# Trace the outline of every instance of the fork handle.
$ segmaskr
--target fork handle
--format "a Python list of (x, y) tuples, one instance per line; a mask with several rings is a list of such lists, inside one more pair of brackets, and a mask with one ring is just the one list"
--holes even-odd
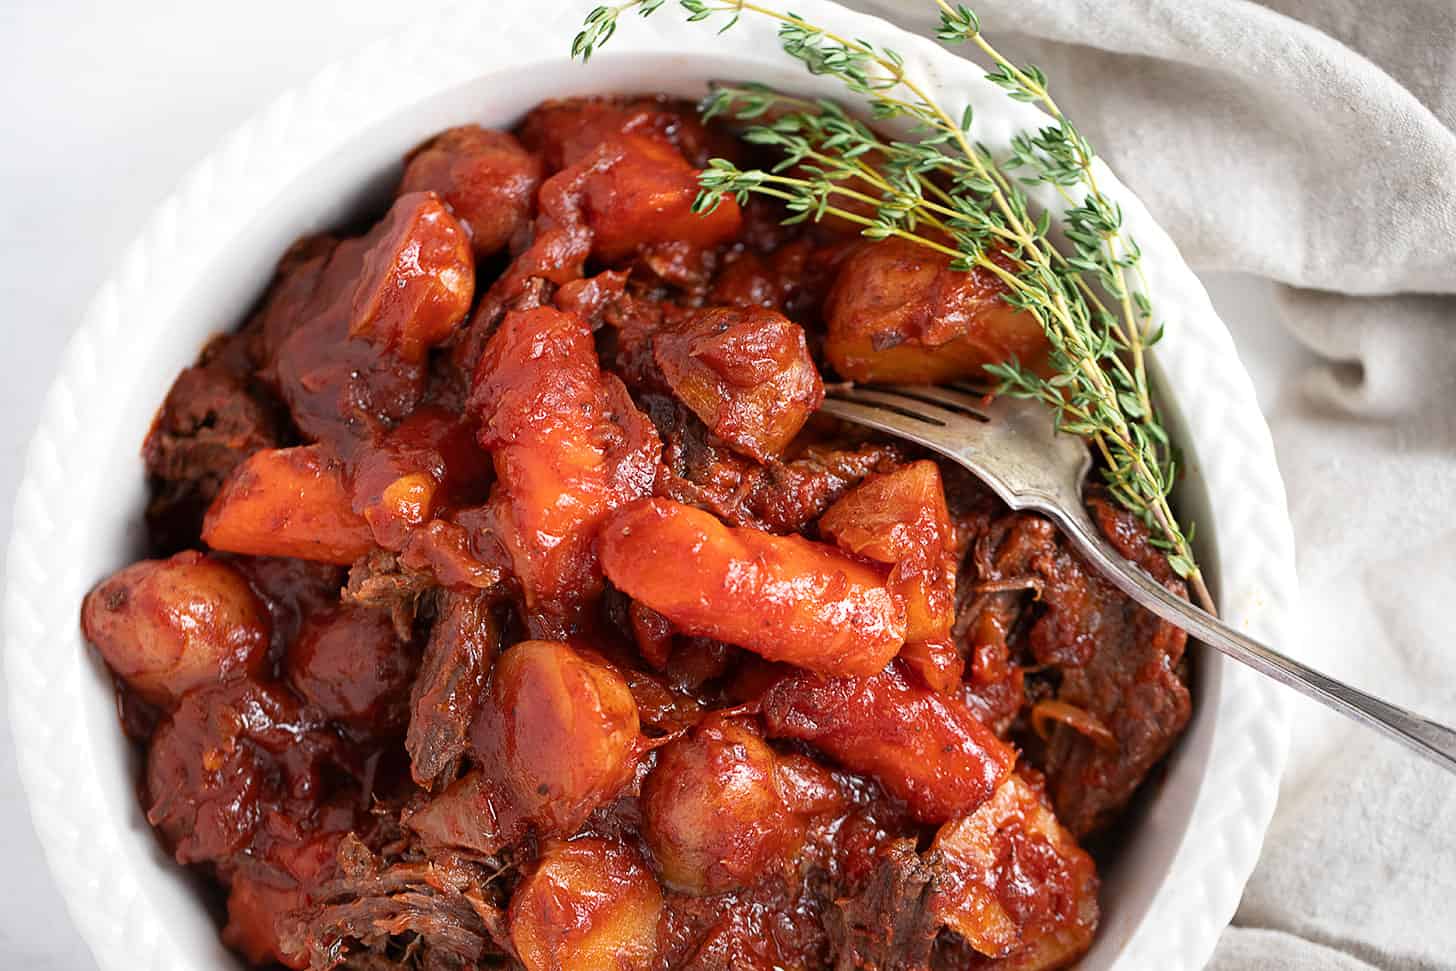
[(1080, 550), (1111, 583), (1142, 606), (1206, 644), (1318, 702), (1392, 738), (1449, 771), (1456, 772), (1456, 731), (1408, 710), (1375, 697), (1314, 670), (1237, 631), (1215, 617), (1167, 590), (1163, 585), (1120, 555), (1105, 539), (1088, 517), (1073, 515), (1062, 509), (1046, 510)]

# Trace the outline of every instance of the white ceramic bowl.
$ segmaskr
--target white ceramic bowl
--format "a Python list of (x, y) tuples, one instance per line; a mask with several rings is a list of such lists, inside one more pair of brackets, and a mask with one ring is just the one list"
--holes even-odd
[[(436, 130), (469, 121), (505, 126), (546, 96), (635, 90), (700, 96), (707, 80), (752, 78), (790, 90), (839, 96), (833, 83), (809, 77), (779, 52), (772, 27), (750, 16), (726, 35), (684, 24), (674, 4), (647, 20), (627, 16), (612, 43), (586, 68), (564, 56), (587, 3), (472, 3), (333, 67), (238, 131), (163, 205), (75, 332), (33, 441), (16, 507), (4, 617), (11, 710), (20, 766), (38, 831), (75, 921), (104, 971), (183, 971), (238, 967), (189, 879), (153, 840), (134, 794), (139, 762), (118, 727), (109, 679), (78, 633), (78, 605), (89, 586), (139, 553), (145, 490), (139, 444), (174, 375), (192, 359), (210, 333), (236, 325), (266, 284), (278, 255), (300, 234), (331, 227), (385, 197), (405, 151)], [(1195, 657), (1195, 718), (1104, 878), (1104, 920), (1086, 969), (1190, 969), (1202, 966), (1234, 910), (1273, 808), (1286, 740), (1285, 701), (1272, 683), (1201, 650)], [(1189, 459), (1180, 507), (1198, 522), (1201, 550), (1228, 620), (1275, 644), (1287, 644), (1295, 589), (1291, 532), (1270, 438), (1234, 346), (1197, 280), (1139, 202), (1107, 173), (1102, 184), (1122, 204), (1168, 333), (1155, 358), (1175, 432)], [(820, 0), (795, 0), (794, 9), (808, 17), (894, 48), (951, 104), (975, 103), (979, 138), (994, 148), (1039, 117), (986, 83), (974, 66), (926, 41)]]

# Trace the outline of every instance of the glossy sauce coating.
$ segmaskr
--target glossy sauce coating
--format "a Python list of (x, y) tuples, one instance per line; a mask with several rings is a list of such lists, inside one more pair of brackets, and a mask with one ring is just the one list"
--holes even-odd
[(601, 548), (603, 568), (616, 586), (657, 611), (682, 630), (740, 645), (771, 660), (787, 661), (823, 673), (866, 675), (882, 668), (904, 642), (904, 610), (886, 589), (884, 571), (827, 546), (795, 536), (780, 537), (749, 528), (731, 529), (703, 511), (675, 502), (653, 499), (635, 503), (614, 516), (602, 531)]
[(472, 401), (480, 417), (479, 443), (491, 453), (498, 481), (491, 500), (499, 534), (509, 552), (530, 610), (545, 616), (548, 625), (564, 626), (601, 591), (601, 574), (595, 548), (596, 532), (612, 510), (651, 491), (660, 446), (654, 429), (637, 410), (618, 377), (601, 373), (587, 325), (578, 317), (548, 308), (509, 313), (487, 347), (479, 365)]
[(220, 861), (244, 847), (271, 812), (308, 814), (322, 784), (321, 770), (340, 751), (337, 741), (284, 688), (243, 679), (189, 692), (175, 710), (161, 722), (151, 740), (147, 757), (145, 792), (148, 821), (159, 831), (179, 862)]
[(1040, 324), (1030, 315), (1007, 306), (1002, 299), (1004, 284), (988, 270), (976, 268), (968, 272), (951, 270), (946, 257), (903, 240), (891, 239), (876, 244), (862, 244), (845, 259), (824, 306), (828, 332), (824, 353), (842, 376), (855, 381), (890, 383), (937, 383), (962, 378), (984, 379), (983, 365), (1014, 358), (1031, 368), (1041, 365), (1048, 348)]
[(164, 707), (174, 704), (187, 690), (231, 677), (260, 673), (269, 646), (271, 621), (264, 607), (242, 576), (227, 563), (187, 550), (164, 561), (143, 561), (119, 571), (88, 594), (82, 607), (82, 629), (86, 639), (98, 648), (109, 667), (143, 698)]
[(617, 971), (649, 971), (657, 953), (657, 930), (663, 897), (656, 881), (636, 851), (625, 845), (598, 838), (588, 837), (570, 841), (550, 841), (543, 845), (538, 864), (513, 895), (509, 913), (509, 935), (517, 954), (528, 971), (595, 971), (609, 967)]
[(797, 853), (805, 835), (806, 819), (792, 810), (782, 790), (797, 781), (812, 785), (806, 778), (782, 779), (778, 757), (747, 723), (711, 717), (659, 751), (656, 765), (644, 782), (642, 792), (643, 836), (666, 886), (676, 891), (699, 895), (719, 893), (752, 885), (768, 872), (785, 868)]
[(834, 678), (804, 674), (787, 677), (770, 689), (762, 701), (769, 736), (804, 740), (846, 767), (874, 778), (889, 792), (904, 801), (918, 821), (939, 823), (972, 812), (989, 797), (1013, 767), (1017, 753), (982, 725), (960, 702), (911, 683), (896, 664), (869, 678)]
[(329, 718), (361, 730), (389, 736), (403, 729), (407, 713), (407, 703), (417, 664), (416, 652), (398, 637), (389, 615), (382, 610), (354, 607), (341, 607), (311, 614), (289, 649), (285, 665), (285, 677), (289, 685), (305, 700)]

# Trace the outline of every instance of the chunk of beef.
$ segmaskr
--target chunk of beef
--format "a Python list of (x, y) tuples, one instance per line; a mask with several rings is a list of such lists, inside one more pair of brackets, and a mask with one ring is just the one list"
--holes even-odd
[(283, 688), (244, 679), (192, 690), (155, 732), (148, 751), (144, 794), (148, 821), (160, 832), (179, 862), (225, 861), (246, 848), (262, 821), (274, 812), (302, 821), (311, 818), (324, 794), (324, 770), (328, 765), (349, 766), (347, 750)]
[(724, 447), (688, 408), (665, 396), (651, 393), (639, 396), (664, 441), (663, 460), (654, 489), (655, 495), (702, 507), (734, 526), (748, 526), (779, 534), (798, 532), (810, 526), (837, 500), (872, 473), (891, 470), (903, 454), (893, 443), (858, 440), (818, 430), (813, 421), (783, 460), (761, 465)]
[(146, 438), (142, 450), (153, 493), (146, 515), (151, 535), (167, 553), (197, 541), (203, 513), (233, 469), (254, 452), (278, 445), (280, 423), (273, 403), (251, 389), (245, 378), (218, 364), (203, 364), (183, 370), (174, 382)]
[(823, 896), (780, 879), (768, 879), (744, 891), (702, 896), (667, 893), (659, 934), (658, 971), (776, 971), (783, 968), (824, 968), (832, 966), (831, 940), (825, 929), (824, 911), (826, 906)]

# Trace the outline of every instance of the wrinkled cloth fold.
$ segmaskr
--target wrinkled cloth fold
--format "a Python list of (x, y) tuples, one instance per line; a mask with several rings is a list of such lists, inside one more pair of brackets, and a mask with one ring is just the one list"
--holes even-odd
[[(1298, 543), (1305, 640), (1287, 648), (1336, 676), (1456, 725), (1456, 648), (1450, 611), (1456, 603), (1456, 218), (1456, 4), (1448, 0), (1271, 0), (967, 0), (1001, 50), (1045, 69), (1059, 103), (1171, 234), (1195, 270), (1251, 273), (1271, 280), (1287, 348), (1276, 361), (1250, 360), (1276, 442)], [(1291, 761), (1261, 859), (1210, 966), (1221, 971), (1456, 967), (1456, 780), (1373, 734), (1299, 700)], [(904, 0), (852, 0), (847, 4), (928, 34), (936, 20), (933, 4)], [(1242, 321), (1229, 320), (1245, 358), (1273, 346)]]

